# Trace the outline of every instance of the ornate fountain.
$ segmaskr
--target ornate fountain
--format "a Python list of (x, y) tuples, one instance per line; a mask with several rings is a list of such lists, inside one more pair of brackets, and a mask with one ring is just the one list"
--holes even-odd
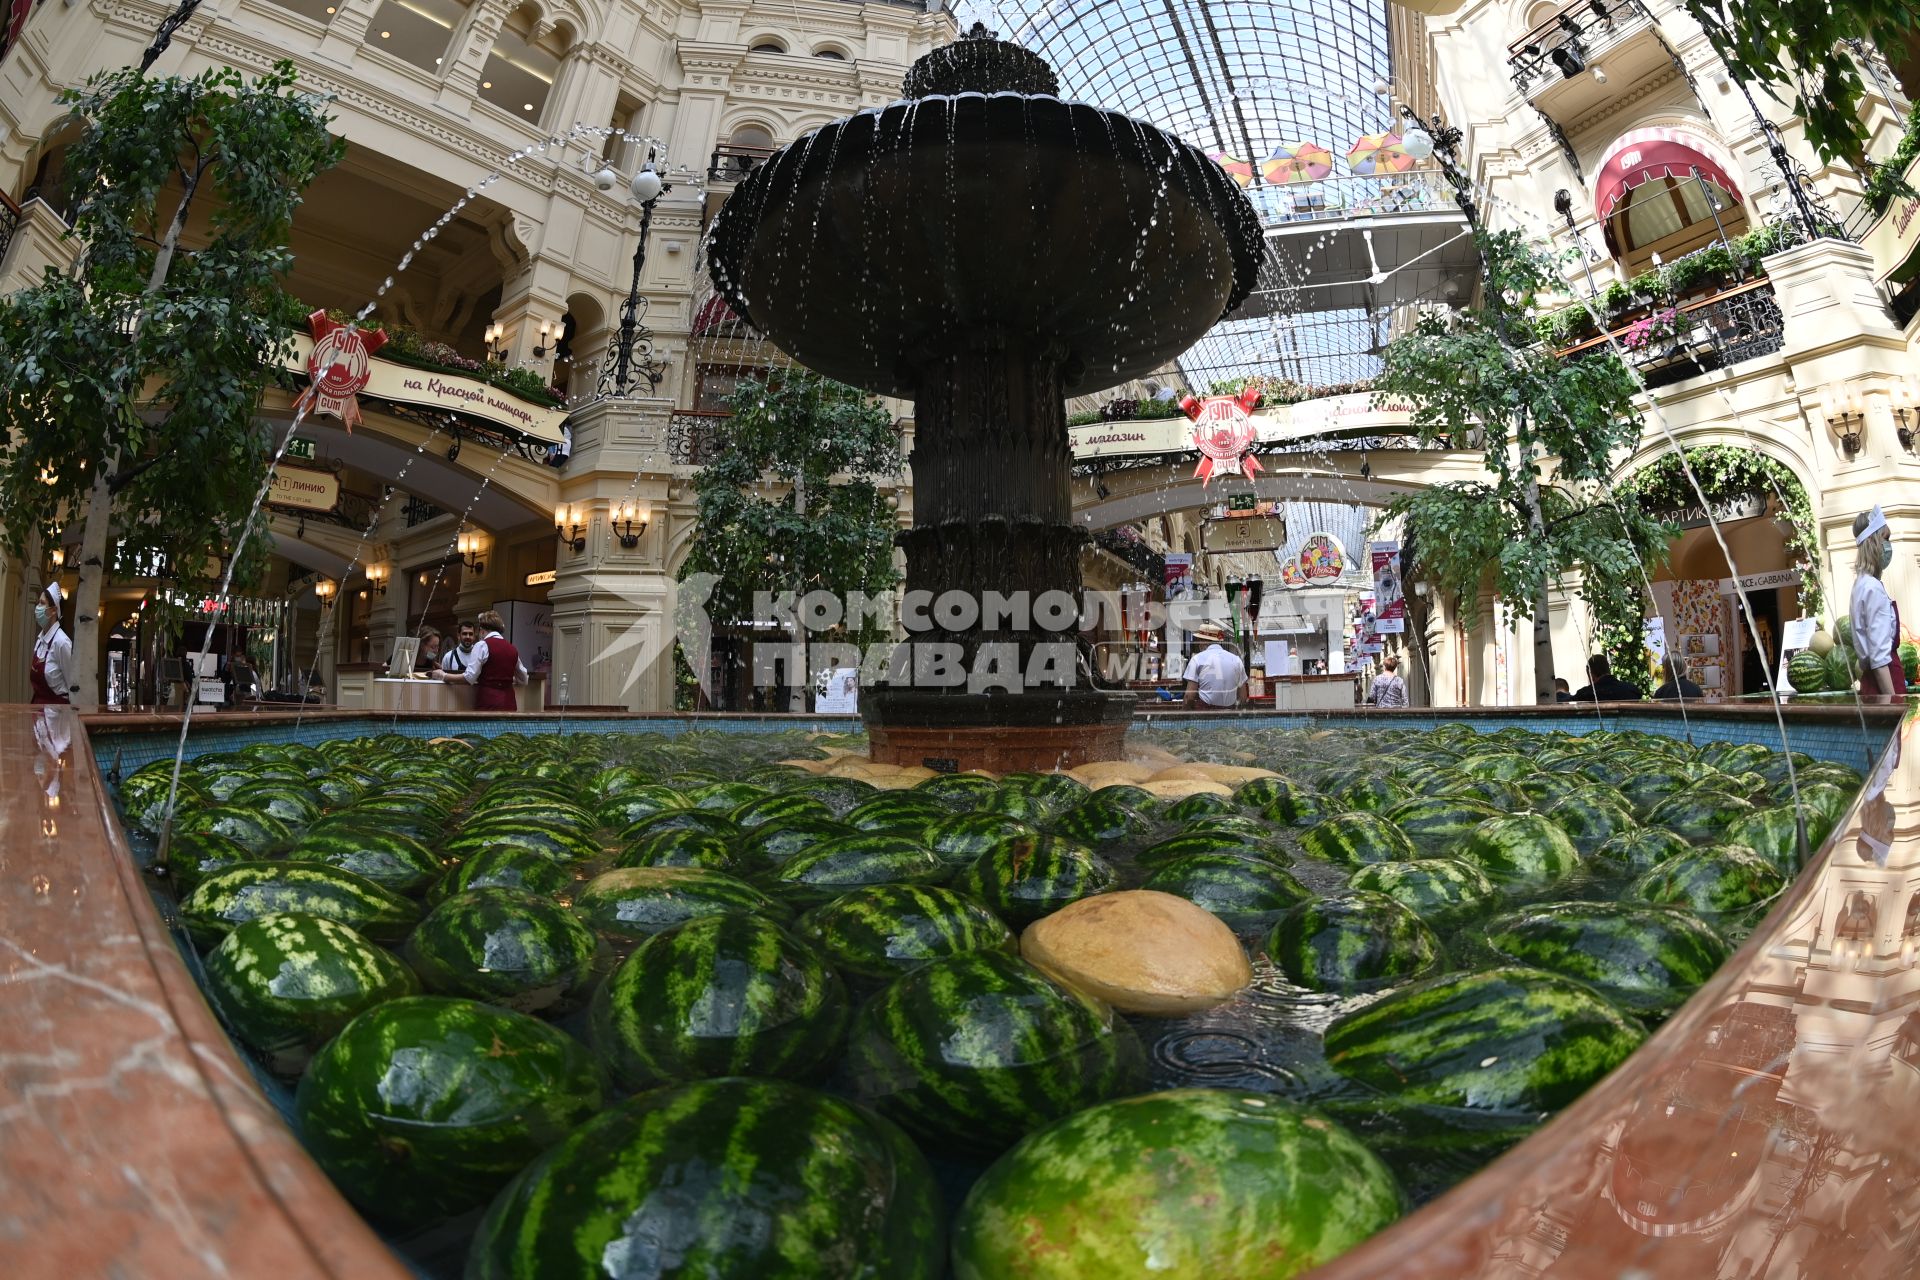
[[(1072, 524), (1065, 400), (1151, 373), (1188, 347), (1252, 291), (1263, 249), (1258, 217), (1243, 192), (1200, 150), (1130, 117), (1057, 98), (1058, 80), (1043, 59), (976, 26), (968, 36), (919, 60), (904, 79), (904, 100), (827, 124), (776, 153), (737, 188), (714, 222), (710, 258), (712, 280), (731, 308), (803, 365), (842, 382), (915, 401), (914, 527), (898, 536), (907, 558), (907, 598), (987, 600), (989, 592), (1031, 603), (1080, 599), (1079, 555), (1088, 533)], [(1069, 660), (1076, 625), (1036, 609), (969, 621), (964, 611), (913, 613), (907, 626), (919, 660), (911, 680), (862, 691), (874, 760), (942, 768), (1053, 768), (1120, 756), (1134, 697), (1100, 690)], [(940, 644), (958, 663), (927, 662)], [(954, 685), (955, 669), (977, 678)]]

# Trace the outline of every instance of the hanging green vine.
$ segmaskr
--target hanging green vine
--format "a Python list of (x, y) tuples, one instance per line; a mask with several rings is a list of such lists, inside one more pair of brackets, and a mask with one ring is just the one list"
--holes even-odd
[[(1805, 565), (1798, 594), (1803, 616), (1818, 616), (1824, 600), (1817, 576), (1819, 561), (1817, 529), (1809, 493), (1792, 470), (1782, 463), (1755, 450), (1727, 445), (1706, 445), (1685, 448), (1685, 458), (1709, 503), (1722, 501), (1745, 492), (1773, 493), (1781, 514), (1792, 526), (1786, 539), (1787, 551)], [(1616, 486), (1616, 493), (1624, 499), (1630, 495), (1646, 507), (1657, 509), (1691, 506), (1697, 499), (1681, 467), (1679, 453), (1668, 452)]]

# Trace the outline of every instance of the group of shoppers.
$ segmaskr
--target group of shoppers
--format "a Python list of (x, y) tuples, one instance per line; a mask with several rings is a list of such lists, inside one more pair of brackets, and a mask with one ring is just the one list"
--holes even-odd
[(481, 711), (513, 711), (517, 709), (513, 688), (527, 684), (530, 675), (517, 650), (503, 635), (504, 621), (497, 611), (487, 611), (457, 627), (455, 644), (442, 652), (442, 634), (434, 627), (423, 628), (415, 664), (415, 673), (430, 675), (451, 683), (465, 683), (474, 689), (474, 709)]

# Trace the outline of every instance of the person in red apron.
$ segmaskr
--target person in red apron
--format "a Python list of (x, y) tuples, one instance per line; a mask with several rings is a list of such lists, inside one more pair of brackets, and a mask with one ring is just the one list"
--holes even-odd
[(1863, 695), (1904, 697), (1908, 689), (1898, 651), (1900, 629), (1898, 605), (1892, 600), (1881, 578), (1893, 555), (1890, 531), (1881, 509), (1877, 507), (1856, 517), (1853, 527), (1857, 547), (1856, 578), (1850, 601), (1851, 638), (1860, 671), (1860, 691)]
[(473, 686), (475, 691), (474, 709), (478, 711), (517, 711), (514, 688), (527, 683), (529, 676), (516, 648), (502, 635), (503, 620), (496, 611), (481, 613), (476, 620), (484, 637), (474, 645), (463, 673), (442, 673), (447, 680), (463, 680)]
[(67, 704), (69, 700), (69, 673), (72, 668), (72, 642), (60, 624), (61, 592), (57, 582), (48, 582), (34, 610), (38, 633), (34, 644), (30, 672), (32, 703), (39, 705)]

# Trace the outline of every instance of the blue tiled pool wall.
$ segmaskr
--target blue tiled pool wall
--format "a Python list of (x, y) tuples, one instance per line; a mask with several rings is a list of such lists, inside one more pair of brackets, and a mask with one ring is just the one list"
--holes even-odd
[[(1664, 715), (1604, 712), (1600, 714), (1571, 712), (1553, 716), (1451, 716), (1443, 711), (1431, 713), (1407, 712), (1344, 715), (1333, 721), (1302, 712), (1209, 719), (1143, 714), (1135, 719), (1134, 730), (1146, 730), (1346, 727), (1422, 731), (1456, 723), (1484, 733), (1514, 727), (1541, 733), (1563, 732), (1578, 735), (1599, 731), (1639, 731), (1687, 740), (1698, 746), (1714, 742), (1755, 743), (1777, 750), (1781, 745), (1780, 727), (1771, 719), (1695, 716), (1686, 721)], [(1786, 720), (1788, 747), (1815, 759), (1840, 763), (1869, 774), (1895, 731), (1892, 723), (1875, 724), (1864, 720), (1799, 722)]]
[[(861, 724), (843, 717), (683, 718), (643, 720), (599, 719), (528, 721), (521, 719), (329, 719), (295, 724), (197, 725), (188, 737), (188, 757), (230, 751), (263, 740), (310, 743), (391, 733), (423, 738), (447, 736), (494, 736), (505, 733), (622, 733), (676, 736), (695, 731), (729, 733), (809, 732), (858, 733)], [(1305, 712), (1213, 718), (1143, 714), (1134, 721), (1135, 731), (1174, 730), (1308, 729), (1323, 726), (1424, 731), (1446, 724), (1461, 724), (1484, 733), (1514, 726), (1542, 733), (1636, 730), (1690, 740), (1697, 745), (1720, 741), (1780, 747), (1780, 730), (1770, 719), (1697, 716), (1686, 722), (1663, 715), (1624, 713), (1453, 717), (1441, 711), (1346, 715), (1331, 721)], [(1789, 747), (1809, 756), (1870, 772), (1893, 732), (1893, 726), (1857, 721), (1795, 722), (1789, 718), (1786, 728)], [(95, 735), (92, 739), (98, 765), (106, 773), (117, 763), (122, 776), (156, 759), (171, 758), (178, 742), (178, 729)]]

